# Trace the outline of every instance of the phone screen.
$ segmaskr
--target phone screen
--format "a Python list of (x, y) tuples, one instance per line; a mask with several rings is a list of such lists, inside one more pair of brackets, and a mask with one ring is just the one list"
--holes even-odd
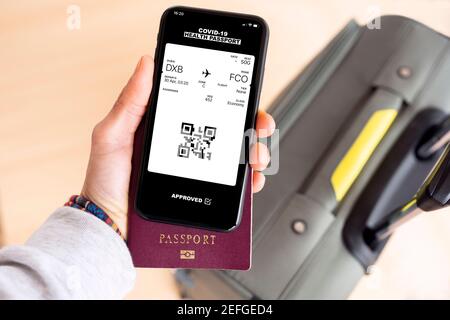
[(164, 174), (233, 186), (235, 185), (238, 170), (254, 62), (254, 56), (238, 53), (166, 43), (157, 106), (148, 166), (148, 171)]
[(146, 217), (160, 221), (167, 221), (216, 229), (229, 229), (237, 224), (244, 180), (247, 170), (245, 143), (245, 131), (254, 127), (254, 123), (265, 51), (266, 31), (264, 22), (256, 17), (187, 8), (174, 8), (167, 10), (162, 19), (156, 56), (154, 89), (150, 101), (146, 144), (137, 202), (138, 211)]

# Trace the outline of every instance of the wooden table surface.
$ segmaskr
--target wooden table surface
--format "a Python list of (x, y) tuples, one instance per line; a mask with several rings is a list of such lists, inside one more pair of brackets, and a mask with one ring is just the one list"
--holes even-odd
[[(450, 34), (450, 1), (405, 0), (389, 1), (342, 0), (272, 1), (268, 0), (190, 1), (95, 1), (79, 0), (41, 1), (9, 0), (0, 3), (0, 233), (6, 244), (22, 243), (46, 218), (55, 208), (63, 204), (70, 195), (80, 193), (88, 158), (91, 130), (110, 108), (121, 88), (125, 83), (140, 55), (147, 53), (153, 53), (160, 15), (167, 7), (178, 4), (251, 13), (263, 16), (270, 24), (271, 36), (261, 103), (261, 108), (265, 109), (279, 92), (349, 19), (355, 18), (364, 23), (373, 10), (410, 16), (431, 26), (441, 32)], [(380, 259), (374, 274), (361, 280), (350, 298), (450, 298), (450, 215), (436, 214), (420, 217), (397, 232)], [(177, 298), (170, 270), (140, 270), (136, 287), (129, 298)], [(72, 31), (67, 28), (67, 8), (72, 4), (79, 6), (81, 15), (81, 29)]]

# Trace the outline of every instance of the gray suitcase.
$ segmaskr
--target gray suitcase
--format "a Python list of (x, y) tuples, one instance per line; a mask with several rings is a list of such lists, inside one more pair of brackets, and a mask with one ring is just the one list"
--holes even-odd
[(350, 22), (283, 92), (270, 109), (280, 130), (280, 168), (277, 175), (269, 176), (265, 189), (254, 197), (253, 258), (251, 271), (178, 270), (176, 276), (184, 297), (203, 299), (341, 299), (347, 297), (358, 281), (375, 261), (384, 245), (371, 249), (364, 240), (364, 230), (382, 219), (387, 213), (412, 197), (436, 161), (439, 152), (425, 159), (418, 158), (416, 149), (445, 119), (450, 112), (450, 46), (448, 38), (412, 20), (397, 16), (382, 16), (380, 29), (372, 29)]

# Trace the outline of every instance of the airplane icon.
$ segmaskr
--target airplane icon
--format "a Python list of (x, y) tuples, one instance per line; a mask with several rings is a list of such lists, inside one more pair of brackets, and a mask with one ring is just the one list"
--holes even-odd
[(208, 70), (209, 69), (205, 69), (205, 71), (202, 71), (202, 74), (206, 76), (203, 77), (207, 78), (206, 77), (211, 74)]

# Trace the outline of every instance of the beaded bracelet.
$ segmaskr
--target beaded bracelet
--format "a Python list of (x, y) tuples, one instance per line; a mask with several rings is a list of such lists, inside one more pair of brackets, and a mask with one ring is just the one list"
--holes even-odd
[(73, 195), (65, 205), (82, 210), (93, 215), (106, 223), (121, 237), (125, 240), (117, 225), (114, 222), (104, 211), (92, 202), (82, 196), (78, 195)]

